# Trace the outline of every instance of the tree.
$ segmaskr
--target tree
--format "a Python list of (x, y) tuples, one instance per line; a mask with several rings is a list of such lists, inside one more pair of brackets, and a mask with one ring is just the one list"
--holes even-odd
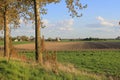
[[(42, 30), (40, 30), (42, 26), (41, 27), (42, 24), (40, 15), (42, 14), (46, 14), (46, 12), (44, 8), (42, 7), (45, 6), (48, 4), (53, 3), (58, 3), (62, 0), (22, 0), (23, 4), (26, 4), (27, 7), (34, 7), (35, 21), (35, 47), (36, 51), (35, 49), (36, 53), (35, 51), (36, 54), (35, 59), (36, 57), (36, 61), (40, 63), (41, 64), (42, 64), (42, 60), (41, 45), (40, 47), (41, 41), (41, 34), (40, 36), (41, 31)], [(78, 2), (80, 2), (80, 0), (65, 0), (67, 6), (65, 6), (69, 9), (70, 15), (70, 16), (75, 17), (80, 17), (83, 15), (81, 14), (79, 15), (78, 11), (77, 13), (78, 9), (82, 9), (87, 7), (87, 5), (82, 6), (82, 4)]]
[(23, 41), (28, 41), (30, 39), (26, 36), (22, 36), (19, 38)]
[(0, 0), (0, 22), (1, 26), (0, 24), (1, 29), (4, 29), (4, 56), (7, 56), (9, 59), (10, 55), (10, 39), (9, 41), (10, 35), (10, 27), (8, 26), (14, 27), (18, 27), (19, 25), (19, 21), (20, 17), (18, 13), (18, 11), (16, 7), (17, 7), (17, 3), (16, 5), (17, 0)]
[(29, 10), (28, 12), (29, 8), (25, 7), (27, 8), (22, 9), (23, 4), (22, 6), (21, 3), (19, 0), (0, 0), (0, 29), (4, 29), (4, 56), (7, 56), (9, 60), (10, 56), (10, 27), (16, 28), (19, 27), (20, 22), (20, 18), (23, 17), (26, 19), (30, 19), (27, 17), (26, 16), (26, 15), (30, 15)]
[[(34, 23), (35, 21), (35, 50), (36, 56), (35, 57), (37, 63), (38, 61), (41, 65), (43, 62), (42, 58), (41, 45), (41, 34), (40, 36), (41, 30), (40, 31), (41, 27), (42, 24), (40, 14), (46, 14), (46, 12), (44, 8), (42, 7), (49, 3), (54, 2), (55, 2), (55, 3), (59, 1), (60, 0), (22, 0), (20, 1), (24, 4), (21, 4), (25, 6), (23, 6), (23, 10), (25, 8), (32, 8), (28, 10), (31, 11), (31, 13), (32, 15), (33, 13), (32, 12), (35, 12), (34, 13), (34, 21), (35, 19)], [(31, 20), (33, 20), (33, 15), (32, 16)], [(34, 11), (32, 11), (33, 8)], [(29, 16), (31, 17), (31, 15)]]

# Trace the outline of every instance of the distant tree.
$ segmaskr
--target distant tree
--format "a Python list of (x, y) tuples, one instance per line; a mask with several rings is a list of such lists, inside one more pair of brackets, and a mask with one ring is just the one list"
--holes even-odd
[(119, 36), (115, 39), (120, 40), (120, 36)]
[(48, 41), (52, 41), (54, 40), (50, 37), (46, 40)]
[(21, 35), (20, 40), (24, 41), (28, 41), (30, 39), (26, 36), (22, 36)]
[(3, 41), (3, 37), (0, 37), (0, 41)]
[(34, 41), (35, 37), (34, 39), (34, 36), (30, 36), (30, 41)]
[(14, 37), (11, 37), (12, 41), (16, 40), (18, 38)]

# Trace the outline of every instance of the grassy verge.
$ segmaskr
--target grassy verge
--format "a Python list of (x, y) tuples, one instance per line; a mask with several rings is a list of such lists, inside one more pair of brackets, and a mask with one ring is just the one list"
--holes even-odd
[(88, 76), (81, 74), (77, 75), (72, 73), (68, 73), (61, 71), (60, 70), (58, 74), (55, 74), (54, 72), (45, 70), (44, 68), (39, 65), (32, 65), (32, 63), (25, 63), (17, 61), (13, 60), (15, 61), (11, 60), (12, 61), (8, 62), (5, 60), (0, 58), (0, 80), (100, 80), (90, 76)]

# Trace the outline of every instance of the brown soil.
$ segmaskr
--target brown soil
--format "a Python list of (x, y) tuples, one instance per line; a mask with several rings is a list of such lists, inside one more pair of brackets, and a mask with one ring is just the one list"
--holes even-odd
[[(46, 42), (45, 45), (46, 50), (50, 50), (63, 51), (74, 50), (89, 49), (120, 49), (120, 42)], [(22, 44), (20, 45), (16, 45), (15, 47), (19, 49), (27, 49), (34, 50), (35, 49), (35, 45), (33, 44)]]

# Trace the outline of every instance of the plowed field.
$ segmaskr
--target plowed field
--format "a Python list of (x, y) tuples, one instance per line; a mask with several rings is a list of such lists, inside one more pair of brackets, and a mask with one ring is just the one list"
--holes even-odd
[[(86, 49), (120, 49), (120, 42), (46, 42), (45, 45), (46, 50), (50, 50), (63, 51), (68, 51), (69, 49), (69, 51), (73, 50), (73, 51), (77, 50)], [(35, 45), (33, 44), (22, 44), (14, 46), (19, 49), (30, 49), (34, 50), (35, 49)]]

